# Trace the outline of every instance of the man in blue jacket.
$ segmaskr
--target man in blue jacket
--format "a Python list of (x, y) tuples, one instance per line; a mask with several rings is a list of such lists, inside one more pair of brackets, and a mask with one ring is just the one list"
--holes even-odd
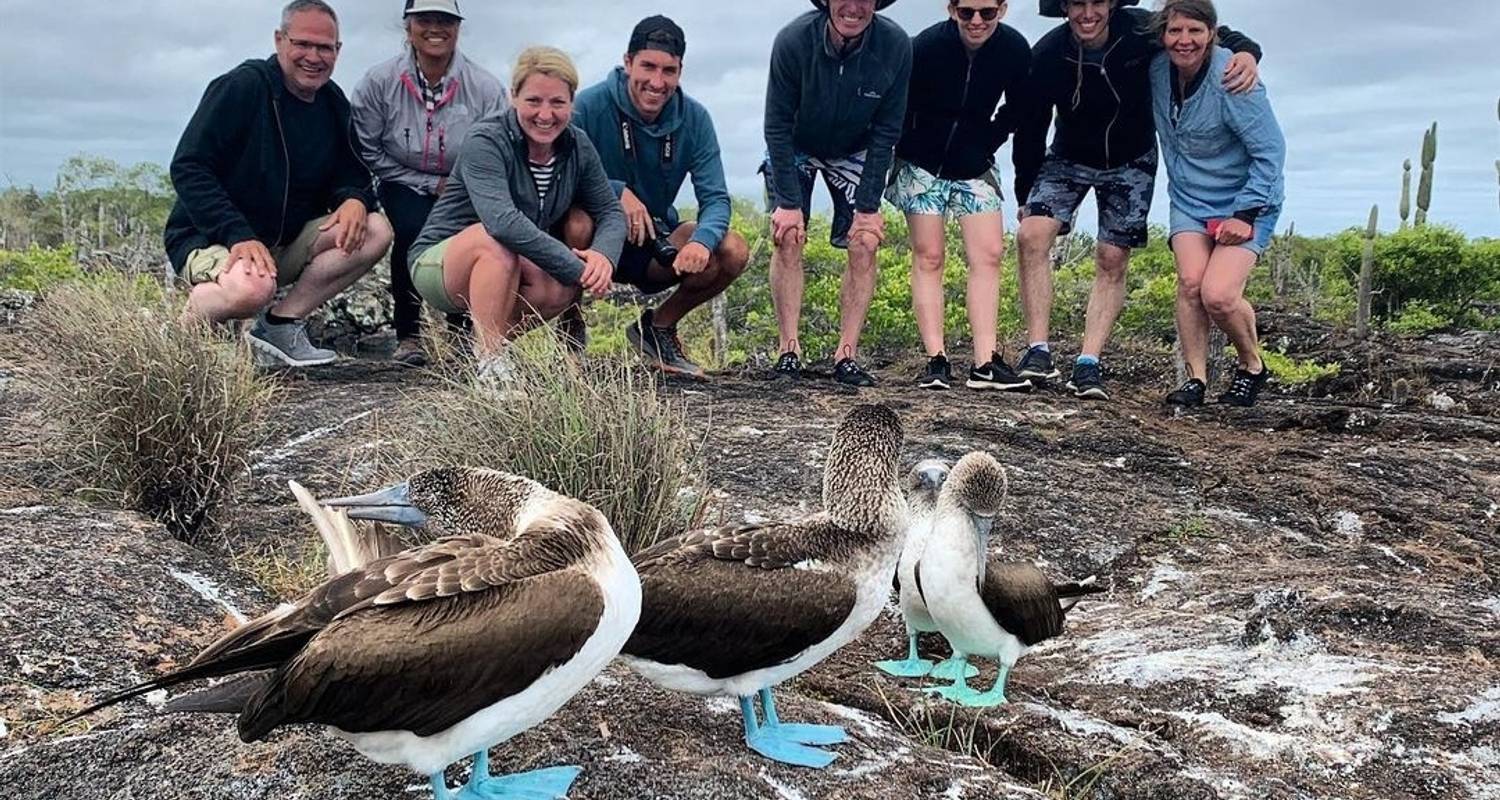
[(804, 287), (803, 248), (814, 180), (821, 171), (834, 203), (832, 245), (849, 250), (840, 298), (840, 339), (835, 355), (835, 380), (850, 386), (873, 386), (875, 379), (856, 362), (858, 340), (875, 290), (876, 251), (885, 234), (879, 203), (901, 132), (912, 60), (911, 42), (899, 25), (874, 13), (891, 5), (895, 0), (813, 0), (816, 9), (795, 19), (778, 33), (772, 50), (764, 120), (768, 157), (761, 170), (765, 174), (775, 249), (771, 260), (772, 297), (777, 316), (781, 354), (774, 369), (778, 376), (798, 377), (802, 370), (799, 328)]
[[(706, 108), (678, 89), (685, 46), (683, 29), (665, 16), (644, 18), (633, 30), (623, 62), (605, 80), (580, 92), (575, 100), (574, 121), (593, 141), (627, 216), (627, 241), (614, 274), (614, 282), (632, 284), (648, 295), (678, 287), (658, 308), (647, 310), (625, 330), (629, 342), (662, 372), (704, 379), (704, 371), (686, 356), (676, 331), (679, 319), (724, 291), (744, 270), (749, 257), (745, 239), (730, 230), (731, 203), (714, 126)], [(697, 222), (680, 222), (673, 202), (690, 174), (698, 206)]]
[[(1050, 251), (1057, 237), (1071, 231), (1078, 206), (1089, 191), (1094, 192), (1099, 214), (1095, 277), (1086, 314), (1084, 337), (1067, 386), (1079, 398), (1107, 399), (1099, 357), (1125, 301), (1127, 268), (1131, 250), (1145, 245), (1157, 163), (1149, 68), (1153, 56), (1161, 50), (1161, 42), (1149, 30), (1149, 12), (1126, 7), (1138, 0), (1040, 0), (1043, 16), (1067, 17), (1065, 22), (1038, 40), (1033, 49), (1027, 101), (1015, 134), (1016, 191), (1022, 217), (1017, 234), (1020, 291), (1031, 344), (1017, 366), (1018, 376), (1039, 382), (1058, 377), (1048, 341), (1053, 293)], [(1252, 40), (1223, 28), (1220, 41), (1237, 52), (1222, 80), (1234, 92), (1250, 91), (1257, 83), (1259, 48)], [(1050, 127), (1055, 132), (1049, 149), (1045, 138)]]
[[(370, 175), (350, 141), (350, 103), (330, 79), (340, 47), (336, 14), (323, 0), (294, 0), (285, 7), (275, 38), (276, 54), (267, 60), (250, 60), (211, 82), (179, 143), (169, 170), (178, 197), (163, 234), (173, 268), (192, 285), (185, 319), (215, 321), (259, 316), (246, 338), (262, 362), (301, 366), (332, 362), (337, 353), (311, 345), (302, 319), (358, 279), (384, 255), (394, 237), (389, 223), (375, 209)], [(289, 288), (282, 301), (270, 306), (279, 286)]]

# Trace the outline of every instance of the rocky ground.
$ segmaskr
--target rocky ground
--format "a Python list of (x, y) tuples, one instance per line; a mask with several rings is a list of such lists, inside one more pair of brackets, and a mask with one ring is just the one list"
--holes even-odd
[[(713, 519), (753, 521), (808, 509), (816, 502), (826, 440), (834, 422), (855, 398), (889, 403), (906, 421), (909, 460), (987, 448), (1008, 467), (1012, 495), (993, 546), (1007, 557), (1035, 560), (1056, 577), (1095, 575), (1110, 590), (1073, 612), (1068, 634), (1023, 658), (1012, 677), (1011, 704), (979, 713), (926, 700), (917, 683), (888, 678), (868, 665), (904, 650), (899, 618), (888, 614), (861, 639), (782, 690), (788, 716), (848, 725), (855, 740), (827, 773), (768, 764), (744, 750), (733, 706), (663, 693), (614, 667), (549, 722), (495, 751), (506, 770), (572, 762), (586, 767), (574, 798), (1243, 798), (1500, 798), (1500, 374), (1493, 369), (1500, 339), (1475, 335), (1356, 345), (1299, 318), (1266, 315), (1267, 338), (1300, 357), (1343, 363), (1343, 372), (1306, 392), (1275, 394), (1256, 409), (1170, 413), (1159, 405), (1171, 359), (1155, 349), (1128, 346), (1111, 358), (1116, 401), (1084, 404), (1058, 392), (996, 397), (962, 390), (937, 395), (906, 388), (913, 363), (887, 363), (882, 387), (855, 395), (817, 377), (791, 386), (740, 374), (662, 389), (685, 400), (708, 447), (708, 482), (722, 492)], [(314, 730), (292, 731), (255, 746), (238, 744), (229, 720), (165, 717), (140, 701), (63, 729), (56, 721), (101, 689), (121, 687), (183, 661), (237, 619), (275, 604), (265, 562), (296, 563), (313, 534), (284, 485), (294, 477), (322, 496), (372, 487), (372, 443), (401, 388), (423, 379), (368, 358), (282, 377), (287, 389), (275, 445), (256, 454), (254, 474), (221, 538), (190, 549), (134, 515), (90, 507), (51, 484), (42, 459), (44, 432), (23, 377), (0, 385), (0, 515), (0, 778), (11, 796), (74, 798), (329, 798), (429, 796), (422, 782), (398, 769), (371, 767), (339, 741)]]

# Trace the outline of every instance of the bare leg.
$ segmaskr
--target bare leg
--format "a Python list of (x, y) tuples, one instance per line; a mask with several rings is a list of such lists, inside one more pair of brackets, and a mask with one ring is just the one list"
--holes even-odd
[(907, 214), (912, 254), (911, 286), (913, 307), (919, 333), (927, 355), (931, 357), (945, 352), (944, 331), (944, 303), (943, 278), (945, 254), (945, 221), (943, 215)]
[(1018, 275), (1022, 304), (1028, 330), (1029, 342), (1044, 342), (1049, 340), (1050, 318), (1054, 295), (1051, 256), (1051, 249), (1061, 229), (1061, 222), (1049, 217), (1029, 216), (1021, 221), (1017, 234), (1019, 253)]
[(332, 230), (323, 232), (315, 242), (312, 249), (313, 257), (281, 302), (271, 309), (271, 313), (290, 318), (303, 318), (351, 285), (374, 266), (389, 248), (394, 235), (389, 223), (382, 214), (370, 213), (366, 219), (367, 228), (364, 241), (356, 250), (347, 253), (335, 247), (335, 236)]
[(1224, 331), (1236, 349), (1240, 368), (1257, 374), (1264, 368), (1259, 349), (1254, 310), (1243, 295), (1248, 276), (1257, 261), (1257, 256), (1246, 248), (1235, 246), (1217, 246), (1212, 252), (1202, 284), (1201, 293), (1204, 308), (1220, 329)]
[[(749, 259), (748, 245), (740, 235), (730, 230), (711, 254), (708, 266), (701, 272), (684, 276), (676, 290), (653, 313), (653, 324), (662, 327), (669, 327), (676, 324), (689, 312), (707, 302), (727, 289), (744, 271)], [(696, 229), (695, 223), (683, 223), (672, 233), (671, 240), (679, 249), (689, 241)], [(654, 263), (648, 269), (667, 269)]]
[(443, 280), (446, 293), (457, 302), (468, 307), (475, 329), (475, 355), (481, 359), (497, 354), (503, 345), (516, 302), (520, 276), (517, 258), (489, 235), (481, 224), (476, 223), (458, 234), (448, 246), (443, 258)]
[(1130, 249), (1102, 242), (1097, 247), (1095, 277), (1086, 313), (1085, 329), (1081, 355), (1100, 356), (1123, 306), (1126, 292), (1126, 275), (1129, 259)]
[(985, 365), (999, 352), (997, 336), (999, 301), (1000, 264), (1004, 254), (1004, 219), (1000, 212), (969, 215), (959, 219), (959, 223), (963, 236), (969, 270), (967, 293), (968, 314), (973, 336), (975, 367)]
[(870, 236), (858, 235), (851, 237), (847, 252), (847, 264), (841, 285), (840, 300), (840, 339), (835, 359), (852, 358), (857, 356), (859, 338), (865, 323), (870, 303), (874, 293), (876, 277), (876, 254), (878, 247)]
[(1171, 244), (1177, 268), (1178, 280), (1176, 299), (1176, 321), (1180, 346), (1189, 377), (1206, 382), (1210, 319), (1203, 306), (1200, 291), (1212, 251), (1212, 242), (1207, 235), (1198, 233), (1180, 233), (1172, 237)]
[(805, 281), (802, 243), (786, 241), (776, 245), (771, 258), (770, 275), (773, 305), (776, 313), (779, 335), (779, 348), (781, 352), (791, 352), (801, 356), (799, 328)]
[(197, 284), (190, 291), (187, 307), (183, 313), (182, 322), (187, 325), (201, 320), (209, 323), (233, 319), (244, 319), (256, 315), (273, 300), (277, 288), (274, 276), (259, 277), (252, 275), (248, 260), (238, 260), (229, 264), (214, 281)]
[(542, 322), (555, 318), (571, 305), (577, 304), (581, 296), (581, 287), (564, 285), (528, 259), (517, 258), (518, 281), (517, 288), (518, 301), (512, 305), (506, 328), (506, 339), (514, 339)]

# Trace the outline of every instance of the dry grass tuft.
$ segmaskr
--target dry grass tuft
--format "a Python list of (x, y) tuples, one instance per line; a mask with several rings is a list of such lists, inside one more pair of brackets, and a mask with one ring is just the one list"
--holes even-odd
[(36, 356), (32, 382), (46, 412), (55, 447), (50, 456), (66, 481), (80, 491), (101, 496), (161, 521), (178, 538), (191, 543), (214, 526), (216, 514), (247, 467), (247, 454), (263, 441), (266, 431), (263, 421), (276, 393), (274, 385), (256, 371), (243, 349), (216, 336), (205, 327), (185, 328), (177, 324), (180, 306), (149, 281), (106, 276), (56, 289), (38, 306), (25, 337)]

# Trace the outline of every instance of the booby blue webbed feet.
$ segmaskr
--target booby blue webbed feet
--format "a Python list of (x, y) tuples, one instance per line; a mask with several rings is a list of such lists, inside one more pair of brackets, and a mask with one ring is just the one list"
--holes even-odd
[(480, 752), (475, 754), (472, 772), (468, 783), (458, 793), (455, 800), (558, 800), (566, 797), (571, 786), (582, 770), (579, 766), (559, 766), (512, 774), (496, 776), (490, 774), (487, 752)]
[(927, 676), (934, 667), (933, 662), (919, 657), (917, 650), (917, 636), (914, 632), (908, 635), (908, 657), (903, 660), (887, 660), (876, 662), (875, 666), (882, 671), (894, 676), (914, 678)]
[(993, 707), (1007, 702), (1004, 690), (1009, 670), (1002, 665), (994, 685), (989, 691), (980, 691), (969, 687), (965, 679), (957, 679), (949, 686), (929, 688), (928, 691), (959, 705), (978, 708)]
[(811, 746), (842, 743), (848, 739), (847, 733), (838, 726), (782, 723), (776, 715), (774, 704), (768, 689), (759, 692), (767, 718), (764, 724), (758, 721), (752, 695), (739, 698), (744, 717), (746, 742), (752, 750), (770, 759), (787, 764), (817, 769), (827, 768), (835, 759), (836, 754)]
[(967, 658), (964, 654), (955, 652), (952, 657), (935, 665), (928, 675), (934, 679), (957, 680), (961, 676), (965, 678), (973, 678), (979, 674), (978, 668), (971, 665), (967, 662)]

